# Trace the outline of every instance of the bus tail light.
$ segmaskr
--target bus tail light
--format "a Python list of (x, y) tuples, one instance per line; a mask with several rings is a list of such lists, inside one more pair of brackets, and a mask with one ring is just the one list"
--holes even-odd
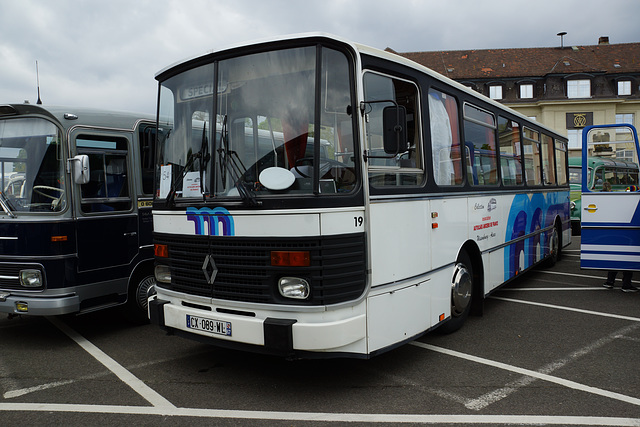
[(305, 299), (309, 297), (310, 293), (310, 288), (309, 284), (305, 279), (293, 277), (281, 277), (278, 283), (278, 288), (280, 293), (283, 297), (295, 299)]
[(271, 266), (296, 267), (303, 267), (310, 266), (310, 253), (307, 251), (271, 251)]

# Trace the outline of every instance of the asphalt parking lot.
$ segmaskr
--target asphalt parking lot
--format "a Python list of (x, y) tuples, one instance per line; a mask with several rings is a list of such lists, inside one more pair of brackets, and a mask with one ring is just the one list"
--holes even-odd
[(76, 317), (36, 318), (0, 318), (0, 425), (195, 425), (310, 426), (323, 425), (418, 424), (441, 425), (640, 425), (640, 295), (602, 288), (606, 272), (579, 270), (579, 237), (573, 242), (553, 269), (536, 269), (492, 295), (486, 302), (484, 317), (471, 317), (461, 330), (451, 335), (428, 334), (409, 344), (370, 360), (337, 359), (292, 361), (220, 349), (166, 334), (154, 325), (132, 325), (122, 319), (116, 309)]

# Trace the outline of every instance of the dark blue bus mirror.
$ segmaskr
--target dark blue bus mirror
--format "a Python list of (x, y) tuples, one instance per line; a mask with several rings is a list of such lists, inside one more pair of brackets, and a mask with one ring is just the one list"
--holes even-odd
[(406, 109), (402, 106), (395, 105), (386, 107), (383, 110), (383, 141), (385, 153), (395, 155), (405, 150), (407, 139), (407, 126)]
[(87, 155), (76, 155), (74, 158), (70, 159), (71, 164), (73, 173), (74, 182), (78, 184), (85, 184), (89, 182), (90, 176), (89, 159)]

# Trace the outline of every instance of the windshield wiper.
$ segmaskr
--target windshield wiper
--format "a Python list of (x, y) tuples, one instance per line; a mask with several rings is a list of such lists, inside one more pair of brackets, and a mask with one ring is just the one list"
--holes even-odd
[(178, 187), (184, 180), (184, 178), (191, 168), (196, 159), (200, 159), (200, 188), (204, 198), (204, 185), (202, 181), (203, 175), (203, 170), (206, 166), (210, 158), (208, 151), (208, 140), (206, 136), (206, 122), (203, 129), (202, 143), (200, 150), (195, 153), (192, 152), (187, 159), (186, 163), (179, 176), (172, 183), (168, 194), (165, 200), (165, 204), (175, 204), (175, 196)]
[(16, 215), (11, 211), (15, 210), (11, 203), (4, 193), (5, 192), (0, 192), (0, 205), (4, 211), (8, 216), (12, 218), (16, 218)]
[(236, 151), (230, 150), (228, 141), (227, 130), (227, 116), (224, 115), (221, 133), (221, 146), (218, 150), (219, 161), (221, 170), (221, 178), (224, 190), (225, 187), (227, 170), (234, 183), (242, 200), (246, 205), (255, 206), (259, 204), (252, 188), (244, 181), (243, 176), (246, 172), (245, 166)]

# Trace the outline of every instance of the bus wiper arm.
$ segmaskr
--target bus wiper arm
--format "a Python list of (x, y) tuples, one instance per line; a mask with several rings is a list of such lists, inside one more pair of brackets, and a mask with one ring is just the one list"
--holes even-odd
[(11, 204), (10, 202), (4, 193), (5, 192), (0, 192), (0, 205), (7, 215), (12, 218), (16, 218), (16, 215), (12, 212), (14, 209)]
[(243, 176), (247, 171), (237, 153), (229, 148), (227, 129), (227, 116), (224, 115), (221, 134), (221, 148), (218, 149), (218, 154), (222, 177), (222, 181), (224, 186), (227, 170), (234, 183), (242, 200), (246, 205), (255, 206), (259, 204), (256, 199), (253, 189), (247, 186), (247, 183), (243, 180)]

